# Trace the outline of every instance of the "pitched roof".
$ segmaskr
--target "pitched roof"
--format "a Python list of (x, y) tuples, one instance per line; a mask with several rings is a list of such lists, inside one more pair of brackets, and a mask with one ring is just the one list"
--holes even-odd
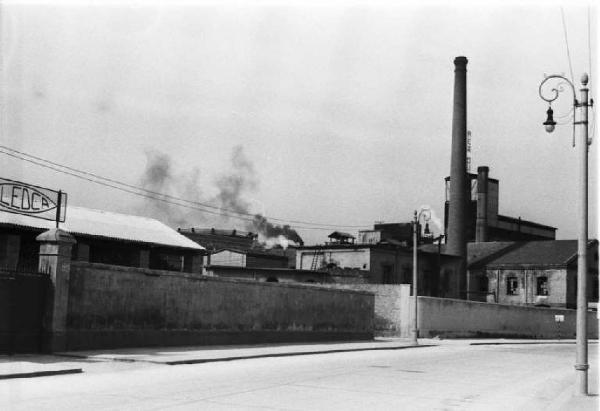
[[(577, 240), (555, 240), (553, 241), (533, 241), (518, 243), (519, 246), (503, 254), (492, 260), (487, 262), (487, 267), (532, 266), (565, 266), (571, 263), (577, 257)], [(594, 239), (590, 244), (595, 241)]]
[[(565, 266), (571, 263), (577, 256), (577, 240), (541, 240), (539, 241), (513, 242), (492, 242), (468, 243), (467, 252), (468, 267), (473, 268), (478, 266), (497, 267)], [(433, 253), (437, 251), (437, 245), (433, 244), (419, 246), (420, 251)], [(446, 251), (446, 244), (443, 244), (440, 249), (442, 256)], [(597, 241), (593, 239), (590, 244)]]
[[(200, 250), (204, 248), (161, 222), (151, 218), (123, 214), (80, 207), (67, 206), (66, 221), (60, 224), (60, 228), (72, 234), (136, 242), (148, 243), (163, 246)], [(55, 227), (55, 222), (31, 217), (24, 215), (0, 212), (0, 224), (47, 230)]]
[(469, 267), (484, 264), (497, 256), (504, 254), (509, 248), (513, 248), (519, 243), (511, 242), (472, 242), (467, 244), (467, 259)]

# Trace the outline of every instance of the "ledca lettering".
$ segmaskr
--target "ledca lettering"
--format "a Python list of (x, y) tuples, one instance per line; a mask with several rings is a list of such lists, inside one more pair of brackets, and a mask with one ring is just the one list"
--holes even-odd
[(56, 204), (47, 196), (40, 192), (30, 187), (26, 187), (19, 185), (7, 183), (0, 183), (0, 206), (13, 210), (29, 213), (42, 213), (56, 208)]

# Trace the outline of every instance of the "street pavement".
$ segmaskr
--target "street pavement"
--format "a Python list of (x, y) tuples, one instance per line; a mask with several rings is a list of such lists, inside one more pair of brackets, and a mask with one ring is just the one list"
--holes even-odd
[[(572, 341), (462, 340), (421, 340), (419, 349), (410, 348), (410, 341), (389, 339), (370, 342), (219, 347), (192, 347), (153, 349), (133, 349), (66, 353), (60, 356), (22, 356), (0, 357), (0, 384), (0, 409), (191, 409), (227, 410), (250, 409), (302, 410), (307, 409), (463, 409), (598, 410), (598, 390), (597, 343), (590, 343), (590, 397), (573, 397), (575, 346)], [(84, 371), (68, 375), (42, 376), (35, 378), (10, 378), (8, 363), (17, 369), (31, 372), (49, 367)]]

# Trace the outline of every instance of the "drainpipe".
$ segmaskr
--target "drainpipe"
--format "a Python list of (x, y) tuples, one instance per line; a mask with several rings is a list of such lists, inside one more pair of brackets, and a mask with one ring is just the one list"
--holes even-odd
[(499, 303), (500, 289), (500, 271), (498, 270), (496, 270), (497, 277), (496, 294), (496, 303)]

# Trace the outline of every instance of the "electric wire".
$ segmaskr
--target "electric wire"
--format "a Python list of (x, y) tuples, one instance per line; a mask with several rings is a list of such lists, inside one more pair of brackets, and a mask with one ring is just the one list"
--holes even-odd
[(587, 12), (588, 35), (588, 49), (589, 71), (589, 88), (590, 96), (592, 93), (593, 74), (592, 61), (591, 38), (591, 33), (590, 10), (590, 6), (588, 3)]
[(574, 85), (574, 77), (572, 67), (570, 52), (568, 41), (567, 30), (564, 13), (563, 6), (559, 9), (561, 10), (562, 22), (563, 29), (565, 42), (569, 66), (571, 77), (571, 81)]
[[(29, 154), (6, 146), (0, 145), (0, 149), (8, 150), (14, 153), (47, 163), (57, 167), (63, 168), (74, 172), (92, 177), (101, 180), (120, 185), (136, 190), (180, 201), (191, 203), (195, 205), (201, 206), (218, 210), (224, 210), (219, 207), (201, 203), (178, 198), (173, 196), (146, 189), (126, 183), (81, 170), (76, 169), (72, 167), (64, 165)], [(251, 216), (254, 214), (235, 212), (237, 214), (241, 214)], [(223, 211), (229, 211), (228, 209)]]
[[(590, 6), (588, 3), (587, 12), (587, 19), (588, 31), (587, 30), (588, 37), (588, 53), (589, 75), (589, 94), (593, 96), (593, 80), (594, 76), (592, 62), (591, 35), (591, 25), (590, 10)], [(591, 126), (591, 130), (589, 138), (589, 142), (592, 142), (595, 134), (596, 120), (595, 110), (593, 105), (589, 105), (592, 117)]]
[[(238, 219), (244, 221), (253, 222), (254, 219), (246, 217), (208, 210), (193, 206), (179, 203), (162, 198), (142, 193), (137, 192), (124, 188), (116, 186), (96, 180), (82, 176), (41, 163), (6, 152), (0, 149), (0, 153), (2, 153), (17, 159), (32, 163), (42, 167), (78, 178), (104, 186), (122, 191), (150, 199), (160, 201), (169, 204), (207, 213), (220, 216)], [(298, 230), (331, 230), (331, 227), (307, 227), (295, 226), (294, 228)], [(347, 226), (339, 226), (343, 228)]]
[[(210, 214), (232, 218), (251, 222), (255, 221), (255, 214), (240, 212), (190, 200), (185, 199), (154, 191), (112, 179), (64, 165), (19, 151), (6, 146), (0, 145), (0, 153), (24, 161), (61, 173), (111, 188), (150, 199)], [(294, 228), (299, 229), (330, 230), (333, 228), (370, 228), (366, 225), (346, 225), (324, 224), (294, 220), (288, 220), (267, 216), (262, 216), (266, 219), (279, 222), (295, 224)], [(215, 209), (215, 211), (206, 209), (207, 208)]]

